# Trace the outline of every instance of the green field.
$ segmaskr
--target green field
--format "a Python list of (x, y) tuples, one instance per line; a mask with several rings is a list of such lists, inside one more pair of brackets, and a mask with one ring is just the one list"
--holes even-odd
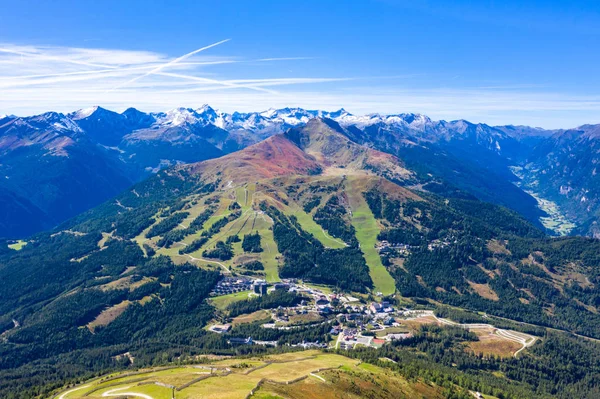
[[(169, 248), (159, 248), (156, 253), (171, 257), (176, 263), (193, 262), (203, 267), (217, 268), (225, 272), (245, 272), (240, 266), (251, 260), (260, 260), (264, 266), (265, 279), (269, 282), (279, 282), (279, 253), (272, 232), (273, 220), (257, 208), (257, 203), (263, 200), (264, 193), (256, 190), (256, 184), (248, 184), (243, 186), (232, 188), (219, 194), (220, 199), (219, 208), (204, 224), (203, 229), (186, 237), (180, 242)], [(395, 285), (393, 279), (382, 264), (378, 253), (375, 248), (379, 227), (354, 180), (350, 179), (345, 186), (352, 210), (352, 223), (356, 230), (356, 235), (368, 266), (375, 287), (374, 291), (387, 295), (395, 293)], [(225, 241), (230, 235), (238, 235), (241, 240), (245, 234), (260, 233), (263, 251), (257, 254), (246, 253), (242, 250), (241, 242), (233, 243), (232, 248), (235, 256), (231, 259), (223, 261), (203, 258), (203, 252), (213, 248), (218, 241)], [(313, 219), (311, 215), (303, 211), (298, 204), (291, 201), (287, 205), (279, 204), (284, 207), (284, 212), (295, 216), (303, 230), (311, 234), (327, 248), (341, 249), (347, 246), (344, 242), (329, 235)], [(241, 205), (242, 215), (225, 226), (199, 249), (188, 255), (180, 255), (179, 251), (184, 245), (188, 245), (198, 238), (218, 220), (231, 214), (229, 206), (234, 201)], [(202, 200), (187, 210), (191, 214), (176, 229), (185, 227), (206, 208)], [(161, 237), (144, 238), (150, 227), (134, 239), (142, 248), (144, 243), (154, 245)], [(157, 224), (161, 219), (156, 217)]]
[[(224, 271), (231, 270), (235, 271), (241, 260), (247, 258), (260, 260), (264, 266), (265, 279), (269, 282), (279, 282), (279, 264), (277, 258), (279, 254), (271, 231), (272, 223), (269, 217), (260, 211), (256, 211), (253, 206), (254, 202), (255, 184), (250, 184), (245, 186), (233, 188), (220, 194), (219, 208), (204, 224), (202, 229), (193, 234), (187, 236), (179, 243), (175, 244), (169, 248), (157, 248), (157, 254), (169, 256), (177, 263), (187, 262), (193, 262), (204, 267), (218, 268)], [(222, 261), (215, 259), (205, 259), (202, 255), (205, 250), (213, 248), (218, 241), (225, 241), (230, 235), (238, 235), (242, 240), (244, 235), (257, 232), (261, 235), (262, 252), (258, 254), (247, 254), (242, 250), (241, 241), (232, 245), (235, 256), (231, 260)], [(207, 230), (217, 221), (231, 214), (229, 206), (235, 200), (241, 205), (242, 215), (226, 225), (206, 243), (199, 249), (187, 255), (180, 255), (179, 251), (183, 246), (191, 244), (195, 240), (201, 237), (202, 232)], [(187, 227), (191, 221), (201, 213), (206, 207), (203, 202), (185, 210), (191, 213), (176, 229)], [(155, 237), (146, 240), (145, 235), (151, 226), (134, 239), (142, 248), (144, 243), (155, 245), (161, 237)], [(161, 221), (157, 219), (155, 224)]]
[(295, 207), (290, 207), (292, 214), (296, 216), (300, 225), (302, 229), (311, 234), (316, 238), (326, 247), (334, 249), (340, 249), (346, 247), (345, 243), (341, 240), (332, 237), (325, 232), (322, 227), (317, 224), (313, 219), (311, 215), (308, 214), (298, 207), (294, 206)]
[[(135, 385), (138, 383), (134, 383), (131, 385), (114, 386), (99, 390), (93, 393), (90, 397), (126, 397), (135, 396), (133, 394), (146, 395), (153, 399), (172, 399), (172, 389), (166, 387), (153, 384), (141, 385)], [(79, 396), (71, 396), (75, 397)], [(137, 396), (140, 397), (144, 396)]]
[(248, 299), (251, 291), (243, 291), (241, 292), (235, 293), (211, 298), (212, 304), (217, 308), (221, 310), (225, 310), (229, 304), (243, 300)]
[(380, 229), (375, 218), (358, 188), (352, 186), (352, 179), (349, 180), (346, 186), (346, 190), (352, 209), (352, 224), (356, 231), (356, 237), (359, 243), (370, 271), (370, 275), (374, 284), (374, 291), (383, 293), (385, 295), (390, 295), (394, 293), (396, 289), (394, 280), (382, 263), (378, 252), (375, 247)]
[[(96, 379), (73, 388), (66, 389), (57, 396), (59, 399), (94, 398), (117, 396), (125, 396), (155, 399), (171, 399), (171, 389), (157, 384), (166, 384), (176, 386), (181, 386), (204, 376), (212, 375), (211, 377), (197, 381), (191, 385), (176, 392), (176, 398), (239, 398), (243, 398), (264, 379), (280, 382), (291, 381), (309, 374), (322, 368), (343, 368), (359, 372), (358, 361), (334, 354), (325, 354), (318, 351), (304, 351), (253, 359), (230, 359), (223, 361), (217, 361), (210, 365), (202, 365), (202, 368), (191, 366), (145, 372), (110, 380)], [(236, 367), (243, 363), (246, 367)], [(274, 360), (276, 363), (267, 363)]]
[(310, 288), (317, 289), (328, 295), (333, 293), (333, 291), (332, 287), (326, 285), (318, 284), (303, 282), (303, 284)]
[(264, 228), (258, 231), (261, 236), (261, 242), (263, 247), (263, 251), (261, 254), (261, 262), (263, 263), (265, 270), (265, 277), (268, 282), (275, 282), (280, 281), (279, 274), (279, 263), (277, 259), (278, 253), (277, 246), (274, 240), (272, 231), (268, 228)]
[(9, 243), (8, 248), (18, 251), (22, 249), (26, 244), (27, 246), (27, 242), (22, 240), (18, 240), (16, 243), (10, 244)]
[(83, 398), (98, 399), (104, 397), (123, 397), (150, 399), (171, 399), (171, 389), (156, 384), (167, 384), (176, 387), (175, 398), (184, 399), (206, 398), (215, 399), (245, 399), (253, 391), (252, 397), (265, 399), (286, 398), (302, 399), (307, 398), (351, 398), (356, 399), (364, 397), (389, 398), (444, 398), (442, 388), (431, 383), (425, 384), (417, 379), (409, 381), (393, 371), (335, 354), (327, 354), (313, 350), (305, 351), (273, 355), (257, 358), (229, 359), (199, 366), (192, 365), (164, 370), (151, 370), (117, 379), (106, 380), (101, 378), (89, 381), (73, 388), (66, 388), (55, 397), (59, 399), (72, 399)]

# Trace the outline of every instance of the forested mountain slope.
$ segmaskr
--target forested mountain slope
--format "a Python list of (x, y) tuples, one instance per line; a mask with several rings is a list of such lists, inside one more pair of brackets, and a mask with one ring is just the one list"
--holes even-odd
[[(543, 158), (570, 147), (571, 140), (560, 140), (556, 151), (552, 151), (552, 131), (521, 126), (491, 126), (463, 121), (434, 121), (424, 115), (410, 114), (357, 116), (342, 109), (334, 112), (288, 108), (246, 113), (226, 113), (204, 106), (197, 109), (180, 108), (158, 113), (145, 113), (133, 108), (117, 113), (97, 106), (66, 114), (52, 112), (30, 117), (7, 116), (0, 119), (0, 189), (5, 193), (2, 198), (11, 212), (5, 216), (0, 215), (0, 237), (19, 238), (51, 227), (118, 194), (123, 190), (153, 173), (170, 166), (216, 158), (254, 144), (269, 137), (306, 124), (311, 118), (324, 117), (336, 124), (352, 141), (399, 157), (425, 185), (429, 180), (444, 183), (436, 187), (438, 194), (451, 197), (459, 190), (481, 200), (509, 207), (539, 226), (539, 218), (546, 215), (539, 207), (535, 198), (514, 183), (522, 182), (510, 168), (517, 166), (532, 165), (524, 169), (524, 189), (536, 191), (535, 180), (541, 183), (539, 194), (560, 202), (560, 206), (582, 226), (577, 232), (589, 232), (587, 217), (594, 212), (595, 195), (583, 178), (553, 176), (548, 178), (548, 183), (535, 171), (548, 169)], [(559, 195), (560, 186), (570, 187), (569, 195)], [(588, 168), (582, 167), (573, 172), (588, 175)], [(586, 201), (580, 202), (586, 191)]]
[[(31, 236), (19, 251), (2, 246), (0, 253), (0, 378), (7, 393), (17, 386), (25, 392), (40, 392), (91, 370), (104, 370), (129, 364), (120, 354), (133, 352), (138, 362), (154, 361), (163, 352), (169, 358), (197, 353), (234, 350), (225, 340), (202, 329), (216, 312), (206, 300), (221, 274), (263, 277), (270, 283), (285, 278), (298, 278), (358, 295), (399, 295), (419, 303), (443, 303), (512, 319), (600, 338), (597, 289), (600, 246), (596, 240), (580, 238), (552, 238), (511, 210), (482, 202), (457, 190), (452, 198), (441, 197), (426, 189), (444, 182), (423, 178), (406, 160), (363, 144), (345, 128), (328, 119), (316, 118), (287, 132), (218, 159), (165, 169), (107, 202), (67, 222), (52, 231)], [(285, 340), (301, 340), (304, 334), (316, 334), (322, 339), (328, 332), (288, 331)], [(54, 364), (74, 364), (42, 373)]]

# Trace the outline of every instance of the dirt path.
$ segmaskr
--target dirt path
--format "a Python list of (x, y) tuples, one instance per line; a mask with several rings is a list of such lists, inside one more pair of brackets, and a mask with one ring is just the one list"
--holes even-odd
[(339, 239), (335, 238), (331, 236), (321, 227), (321, 231), (322, 231), (325, 237), (346, 247), (350, 246), (349, 245), (343, 241)]
[(8, 340), (7, 336), (9, 332), (20, 327), (20, 323), (15, 319), (12, 319), (13, 325), (13, 327), (5, 331), (1, 334), (0, 335), (0, 341), (4, 342), (8, 342)]
[(87, 384), (89, 385), (86, 385), (72, 389), (62, 394), (57, 398), (59, 399), (65, 399), (67, 395), (68, 395), (73, 392), (89, 387), (91, 385)]
[(119, 200), (115, 200), (115, 204), (120, 207), (128, 211), (134, 209), (131, 207), (127, 207), (122, 204)]
[(148, 395), (139, 393), (131, 392), (119, 392), (132, 387), (130, 386), (126, 386), (128, 387), (119, 388), (107, 391), (102, 394), (102, 397), (126, 397), (130, 396), (137, 397), (145, 399), (154, 399), (153, 397)]
[(335, 349), (339, 349), (339, 345), (342, 339), (343, 335), (344, 334), (340, 333), (337, 338), (335, 346)]
[(213, 261), (202, 258), (197, 258), (192, 256), (192, 255), (187, 254), (185, 255), (177, 255), (187, 257), (191, 260), (193, 261), (197, 261), (202, 262), (216, 264), (220, 266), (224, 269), (225, 273), (230, 273), (230, 271), (227, 267), (227, 266), (222, 263), (217, 261)]

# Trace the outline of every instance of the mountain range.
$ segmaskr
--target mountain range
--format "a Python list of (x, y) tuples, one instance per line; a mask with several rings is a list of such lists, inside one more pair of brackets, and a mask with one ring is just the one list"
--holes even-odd
[(576, 129), (555, 131), (523, 126), (491, 126), (463, 121), (434, 121), (420, 114), (372, 115), (356, 116), (342, 109), (332, 112), (288, 108), (248, 113), (223, 113), (206, 105), (197, 109), (181, 108), (159, 113), (144, 113), (131, 107), (119, 114), (96, 106), (67, 114), (51, 112), (31, 117), (3, 116), (0, 121), (0, 201), (3, 211), (0, 215), (0, 237), (19, 238), (52, 227), (116, 195), (131, 185), (160, 170), (174, 165), (216, 158), (236, 151), (319, 117), (333, 121), (344, 128), (355, 142), (389, 153), (403, 160), (419, 178), (420, 184), (442, 195), (468, 195), (513, 209), (538, 225), (547, 213), (539, 207), (539, 197), (554, 202), (570, 228), (559, 229), (552, 220), (545, 225), (563, 233), (598, 235), (597, 221), (600, 204), (597, 190), (595, 149), (598, 144), (598, 125), (586, 125)]

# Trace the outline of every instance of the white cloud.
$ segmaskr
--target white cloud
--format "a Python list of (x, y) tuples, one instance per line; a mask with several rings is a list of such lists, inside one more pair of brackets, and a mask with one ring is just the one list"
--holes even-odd
[(156, 74), (160, 74), (160, 71), (166, 69), (199, 53), (224, 43), (231, 39), (226, 39), (195, 50), (170, 61), (158, 65), (151, 70), (142, 75), (137, 76), (128, 81), (123, 83), (109, 91), (113, 91), (119, 88), (127, 86), (136, 81), (144, 78), (151, 75)]
[[(0, 114), (28, 115), (52, 110), (66, 112), (98, 104), (119, 111), (132, 106), (148, 111), (162, 111), (179, 106), (196, 107), (206, 103), (226, 111), (256, 111), (273, 107), (296, 106), (333, 110), (342, 107), (356, 114), (377, 112), (382, 113), (419, 112), (436, 119), (466, 119), (493, 124), (525, 124), (556, 128), (599, 122), (600, 96), (572, 95), (552, 92), (550, 88), (527, 85), (484, 86), (469, 88), (444, 88), (410, 87), (418, 75), (359, 77), (286, 76), (283, 70), (276, 76), (264, 76), (271, 68), (262, 68), (263, 64), (271, 62), (295, 63), (310, 62), (310, 57), (290, 57), (247, 59), (234, 56), (213, 56), (209, 51), (178, 59), (154, 52), (111, 49), (96, 49), (0, 44)], [(237, 65), (224, 71), (223, 65)]]

